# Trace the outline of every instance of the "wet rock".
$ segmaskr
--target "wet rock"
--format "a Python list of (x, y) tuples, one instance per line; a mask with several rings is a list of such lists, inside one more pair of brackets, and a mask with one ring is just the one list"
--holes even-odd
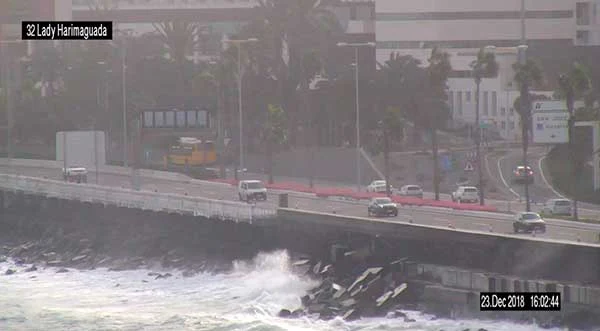
[(414, 319), (409, 318), (405, 317), (404, 320), (404, 322), (408, 323), (412, 322), (416, 322), (416, 320)]
[(478, 331), (489, 331), (487, 329), (483, 328), (479, 328)]
[(12, 269), (8, 269), (5, 271), (5, 275), (11, 275), (15, 273), (16, 273), (16, 271)]
[(148, 283), (148, 281), (146, 280), (142, 280), (143, 283)]
[(88, 258), (88, 256), (86, 255), (79, 255), (75, 257), (70, 260), (75, 263), (76, 263), (84, 260)]
[(118, 283), (114, 286), (116, 287), (120, 287), (120, 284)]
[(21, 266), (25, 264), (25, 260), (21, 258), (15, 258), (14, 261), (15, 265)]
[(39, 269), (34, 265), (31, 266), (24, 271), (26, 272), (31, 272), (36, 271)]
[(160, 273), (154, 272), (149, 272), (147, 275), (151, 277), (155, 277), (161, 275)]
[(165, 274), (160, 275), (162, 274), (160, 274), (155, 277), (155, 279), (164, 279), (168, 278), (172, 276), (173, 275), (169, 273), (165, 273)]
[(297, 309), (292, 312), (292, 317), (296, 318), (299, 317), (303, 316), (305, 313), (303, 309)]
[(185, 270), (182, 272), (182, 276), (187, 278), (188, 277), (192, 277), (196, 275), (197, 273), (197, 271), (191, 270)]
[(69, 272), (69, 270), (65, 268), (60, 268), (60, 269), (55, 272), (58, 273), (65, 273)]
[(279, 317), (283, 318), (287, 318), (291, 317), (292, 313), (290, 310), (286, 309), (282, 309), (278, 314)]
[(51, 260), (53, 261), (48, 261), (46, 264), (49, 266), (58, 266), (63, 264), (63, 261), (59, 260)]
[(348, 311), (341, 317), (345, 320), (348, 321), (352, 321), (357, 320), (360, 318), (360, 314), (358, 310), (356, 309), (352, 309)]
[(7, 257), (2, 255), (0, 255), (0, 263), (3, 263), (7, 261)]

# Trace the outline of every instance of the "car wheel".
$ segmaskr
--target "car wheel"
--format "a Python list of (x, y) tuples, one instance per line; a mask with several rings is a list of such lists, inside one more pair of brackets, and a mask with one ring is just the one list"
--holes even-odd
[(513, 224), (513, 229), (514, 233), (519, 233), (519, 226), (517, 224)]
[(241, 201), (244, 201), (241, 193), (238, 193), (239, 197), (240, 202)]
[(546, 233), (546, 229), (545, 226), (543, 227), (541, 227), (540, 230), (541, 233)]
[(393, 217), (397, 217), (398, 215), (398, 211), (396, 210), (395, 212), (394, 210)]

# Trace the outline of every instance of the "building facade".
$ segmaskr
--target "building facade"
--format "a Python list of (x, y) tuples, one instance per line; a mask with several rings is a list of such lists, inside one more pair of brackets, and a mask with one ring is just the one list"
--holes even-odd
[[(470, 63), (475, 60), (478, 49), (493, 45), (500, 68), (498, 78), (482, 80), (480, 96), (480, 119), (492, 126), (504, 138), (513, 140), (520, 137), (519, 116), (515, 113), (513, 105), (519, 94), (513, 76), (512, 64), (517, 61), (515, 47), (520, 45), (523, 33), (529, 47), (528, 54), (542, 62), (543, 69), (553, 76), (557, 73), (549, 71), (555, 68), (552, 57), (558, 52), (569, 52), (577, 46), (589, 46), (600, 45), (599, 33), (600, 23), (600, 0), (548, 0), (542, 1), (524, 0), (525, 18), (521, 19), (522, 0), (455, 0), (451, 1), (443, 0), (413, 1), (403, 0), (376, 0), (376, 11), (377, 60), (384, 63), (393, 52), (416, 57), (426, 66), (432, 47), (440, 47), (450, 54), (454, 72), (449, 80), (449, 103), (455, 125), (474, 124), (475, 116), (475, 84), (470, 72)], [(548, 84), (548, 89), (552, 89), (552, 84)]]

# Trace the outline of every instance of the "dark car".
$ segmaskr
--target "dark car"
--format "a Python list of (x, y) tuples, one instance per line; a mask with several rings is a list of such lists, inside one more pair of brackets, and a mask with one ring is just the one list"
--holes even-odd
[(390, 198), (384, 197), (379, 197), (377, 198), (373, 198), (370, 203), (368, 207), (368, 216), (398, 216), (398, 209), (396, 204)]
[(534, 174), (532, 168), (529, 166), (517, 166), (513, 171), (513, 181), (517, 183), (523, 183), (528, 182), (526, 183), (532, 184), (534, 181)]
[(546, 224), (542, 217), (538, 213), (532, 212), (521, 212), (516, 215), (516, 219), (513, 223), (513, 228), (515, 233), (524, 232), (528, 232), (539, 231), (545, 234), (546, 228)]

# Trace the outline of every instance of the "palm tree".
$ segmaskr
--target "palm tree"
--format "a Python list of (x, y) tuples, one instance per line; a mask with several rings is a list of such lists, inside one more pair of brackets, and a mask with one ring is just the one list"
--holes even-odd
[(488, 78), (497, 76), (499, 68), (498, 64), (493, 53), (487, 52), (483, 48), (478, 51), (477, 58), (470, 65), (472, 69), (472, 73), (476, 86), (476, 93), (475, 98), (476, 102), (475, 123), (477, 130), (479, 134), (475, 134), (476, 150), (477, 159), (478, 177), (479, 178), (478, 182), (479, 199), (480, 205), (484, 205), (484, 198), (483, 177), (480, 146), (481, 146), (480, 123), (480, 86), (483, 78)]
[[(523, 165), (527, 167), (527, 154), (529, 143), (529, 134), (531, 131), (531, 101), (532, 99), (529, 94), (529, 86), (542, 83), (542, 74), (541, 70), (535, 61), (528, 59), (525, 64), (517, 63), (513, 64), (513, 69), (516, 73), (514, 78), (521, 91), (520, 101), (525, 98), (524, 102), (519, 101), (518, 107), (516, 108), (521, 118), (522, 138), (523, 160)], [(524, 187), (526, 203), (526, 210), (530, 212), (529, 182), (525, 181)]]
[(339, 23), (327, 6), (330, 1), (314, 0), (258, 0), (258, 7), (261, 14), (257, 19), (244, 29), (246, 34), (253, 34), (252, 37), (258, 37), (263, 53), (267, 53), (266, 60), (269, 70), (278, 83), (277, 91), (279, 102), (286, 111), (291, 141), (295, 140), (297, 123), (301, 118), (300, 114), (291, 110), (295, 107), (294, 97), (299, 90), (306, 94), (307, 82), (322, 69), (309, 71), (304, 64), (311, 53), (316, 55), (322, 67), (326, 67), (325, 63), (339, 38), (334, 38), (342, 33)]
[(198, 23), (186, 21), (171, 21), (169, 22), (153, 23), (157, 36), (163, 43), (167, 47), (170, 57), (175, 64), (179, 75), (179, 85), (176, 90), (186, 96), (190, 94), (187, 74), (186, 65), (188, 61), (187, 56), (197, 43), (197, 35), (205, 28)]
[(423, 104), (427, 82), (427, 75), (424, 69), (420, 67), (420, 61), (410, 56), (404, 56), (397, 53), (392, 53), (387, 61), (383, 64), (378, 63), (379, 68), (376, 80), (377, 104), (379, 123), (379, 128), (382, 132), (384, 159), (384, 170), (387, 184), (386, 193), (390, 195), (389, 164), (389, 139), (400, 141), (404, 138), (403, 134), (406, 118), (419, 125), (425, 121), (420, 119), (421, 109), (425, 108)]
[(559, 84), (560, 90), (566, 99), (566, 104), (569, 114), (568, 127), (569, 149), (571, 164), (572, 176), (573, 214), (574, 219), (578, 221), (577, 198), (577, 185), (583, 165), (584, 156), (578, 155), (573, 144), (574, 134), (575, 115), (574, 106), (575, 99), (585, 96), (593, 88), (589, 76), (589, 70), (582, 63), (574, 62), (568, 73), (559, 76)]
[(437, 132), (445, 123), (449, 116), (449, 109), (446, 103), (447, 99), (447, 87), (446, 82), (452, 70), (450, 59), (450, 55), (446, 52), (441, 51), (437, 48), (434, 48), (429, 59), (429, 67), (428, 67), (430, 91), (432, 94), (432, 108), (429, 109), (430, 114), (427, 122), (431, 133), (432, 152), (433, 162), (433, 173), (435, 200), (439, 200), (439, 188), (440, 180), (438, 154), (438, 141)]
[(286, 119), (285, 116), (286, 116), (285, 112), (281, 106), (270, 104), (268, 104), (266, 118), (262, 133), (262, 140), (266, 143), (266, 148), (268, 172), (268, 181), (271, 185), (273, 182), (273, 153), (275, 148), (284, 144), (287, 139), (287, 132), (285, 123)]

